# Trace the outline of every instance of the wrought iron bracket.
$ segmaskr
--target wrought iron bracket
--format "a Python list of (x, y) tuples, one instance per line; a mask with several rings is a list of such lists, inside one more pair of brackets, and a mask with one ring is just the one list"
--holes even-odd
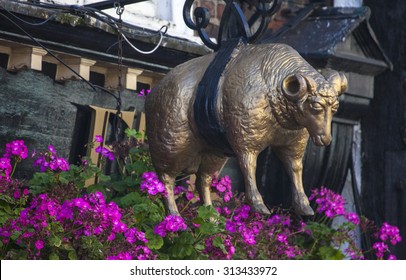
[[(216, 51), (216, 55), (207, 68), (198, 86), (194, 103), (194, 117), (196, 125), (201, 136), (209, 145), (220, 149), (228, 156), (232, 156), (234, 153), (229, 143), (224, 129), (220, 123), (217, 108), (218, 84), (223, 72), (231, 58), (233, 51), (237, 48), (242, 48), (245, 44), (255, 42), (266, 30), (271, 17), (280, 7), (281, 0), (254, 0), (256, 4), (256, 10), (248, 19), (239, 5), (233, 0), (226, 0), (226, 5), (221, 20), (217, 42), (213, 42), (205, 30), (209, 23), (210, 15), (208, 8), (198, 7), (194, 10), (195, 23), (191, 19), (191, 10), (194, 0), (186, 0), (183, 10), (183, 15), (186, 25), (193, 30), (197, 30), (200, 37), (206, 46)], [(252, 4), (252, 0), (240, 0), (239, 2)]]
[(217, 110), (218, 83), (223, 72), (231, 58), (231, 55), (236, 48), (242, 48), (245, 44), (255, 42), (264, 33), (272, 16), (279, 8), (281, 0), (240, 0), (239, 3), (256, 3), (256, 10), (248, 19), (239, 5), (233, 0), (226, 0), (226, 5), (220, 23), (220, 27), (217, 42), (213, 42), (207, 33), (205, 29), (209, 24), (210, 18), (210, 14), (208, 8), (197, 7), (194, 11), (195, 22), (192, 21), (191, 10), (194, 0), (186, 0), (183, 10), (183, 15), (186, 25), (190, 28), (197, 31), (204, 44), (216, 52), (214, 59), (207, 68), (197, 88), (196, 97), (193, 104), (194, 116), (197, 128), (203, 139), (212, 146), (218, 148), (223, 151), (225, 155), (232, 156), (234, 153), (228, 141), (223, 128), (220, 123)]
[[(282, 0), (242, 0), (238, 1), (232, 0), (225, 0), (226, 4), (223, 14), (221, 18), (218, 36), (216, 42), (212, 40), (205, 30), (210, 21), (210, 13), (208, 9), (204, 7), (195, 7), (193, 14), (195, 21), (192, 20), (191, 11), (193, 4), (195, 0), (186, 0), (183, 9), (183, 15), (186, 25), (190, 28), (197, 31), (204, 44), (208, 47), (216, 51), (221, 47), (222, 43), (231, 39), (242, 38), (248, 43), (253, 43), (259, 39), (266, 30), (272, 15), (278, 11)], [(235, 2), (246, 3), (251, 5), (254, 3), (256, 4), (254, 13), (248, 18), (246, 16), (238, 3)]]

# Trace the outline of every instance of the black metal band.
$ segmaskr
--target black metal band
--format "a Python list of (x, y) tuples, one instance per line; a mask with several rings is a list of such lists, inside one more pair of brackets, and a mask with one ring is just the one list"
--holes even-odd
[(215, 57), (206, 70), (204, 75), (198, 86), (196, 96), (194, 103), (194, 118), (198, 129), (203, 139), (211, 146), (223, 150), (225, 155), (232, 156), (234, 153), (227, 139), (224, 129), (220, 124), (217, 107), (218, 93), (218, 87), (219, 81), (224, 70), (231, 57), (232, 52), (237, 48), (246, 43), (244, 39), (232, 39), (222, 43), (222, 48), (216, 53)]
[[(203, 77), (198, 86), (195, 100), (194, 101), (194, 118), (198, 129), (202, 137), (210, 146), (221, 149), (225, 155), (232, 156), (234, 153), (227, 139), (224, 128), (220, 124), (217, 106), (219, 81), (234, 49), (246, 44), (255, 42), (266, 30), (271, 17), (280, 7), (281, 0), (256, 0), (255, 11), (248, 20), (238, 3), (234, 0), (225, 0), (226, 4), (221, 20), (217, 42), (213, 42), (205, 30), (209, 23), (210, 15), (208, 9), (201, 7), (197, 7), (194, 11), (195, 23), (192, 19), (191, 14), (191, 10), (194, 0), (186, 0), (184, 5), (183, 12), (184, 21), (189, 28), (197, 31), (205, 45), (217, 52), (215, 57), (206, 70)], [(246, 0), (240, 0), (241, 3), (249, 1)]]

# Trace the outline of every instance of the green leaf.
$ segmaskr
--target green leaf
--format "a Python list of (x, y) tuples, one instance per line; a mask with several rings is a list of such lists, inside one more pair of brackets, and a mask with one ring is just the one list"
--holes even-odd
[(87, 259), (96, 259), (94, 260), (102, 259), (104, 258), (103, 249), (103, 244), (98, 240), (96, 236), (92, 235), (93, 236), (83, 236), (80, 238), (81, 244), (81, 257)]
[(155, 213), (148, 216), (148, 222), (146, 219), (145, 223), (148, 224), (156, 224), (162, 221), (163, 220), (163, 216), (162, 215), (158, 213)]
[[(52, 222), (51, 224), (50, 222), (51, 230), (54, 233), (59, 233), (64, 232), (64, 230), (60, 223), (58, 222)], [(57, 238), (59, 238), (58, 236)]]
[(55, 235), (51, 235), (49, 238), (49, 243), (51, 246), (60, 247), (62, 242), (61, 238), (59, 238), (59, 237)]
[(213, 240), (213, 244), (214, 246), (219, 248), (223, 245), (223, 241), (221, 237), (219, 236), (215, 237)]
[(209, 206), (200, 206), (198, 210), (198, 217), (199, 217), (203, 219), (207, 219), (205, 220), (212, 218), (216, 217), (216, 219), (219, 215), (219, 214), (215, 208), (211, 205), (207, 205)]
[(139, 153), (143, 151), (144, 150), (137, 147), (134, 147), (130, 149), (129, 152), (130, 154), (134, 155)]
[[(10, 203), (4, 200), (3, 200), (1, 201), (0, 202), (0, 209), (1, 209), (7, 214), (11, 214), (11, 208)], [(7, 196), (6, 196), (1, 197), (6, 199)], [(11, 204), (13, 204), (12, 202)]]
[(182, 232), (178, 238), (180, 243), (185, 244), (191, 245), (192, 244), (196, 241), (195, 240), (193, 236), (190, 232), (184, 231), (186, 232)]
[(70, 250), (72, 251), (69, 251), (68, 256), (69, 260), (77, 260), (77, 255), (75, 251), (74, 250)]
[(11, 234), (10, 239), (14, 241), (18, 239), (21, 235), (22, 233), (19, 231), (15, 231)]
[(29, 188), (31, 194), (35, 194), (34, 195), (46, 192), (47, 189), (43, 186), (33, 185), (32, 184)]
[(203, 244), (199, 243), (195, 245), (195, 249), (201, 251), (203, 251), (204, 250), (206, 246)]
[(61, 248), (62, 248), (67, 251), (71, 251), (73, 250), (74, 252), (74, 249), (71, 243), (68, 243), (66, 242), (62, 244)]
[(111, 177), (107, 175), (101, 174), (97, 176), (99, 177), (98, 178), (100, 182), (107, 182), (111, 181)]
[(319, 254), (320, 258), (324, 260), (341, 260), (345, 257), (344, 256), (340, 250), (336, 249), (331, 246), (323, 246), (318, 249)]
[(137, 131), (134, 129), (126, 128), (125, 131), (126, 136), (129, 138), (133, 137), (134, 138), (138, 139), (142, 138), (142, 133)]
[(173, 257), (179, 259), (183, 259), (191, 255), (193, 255), (192, 254), (194, 250), (193, 246), (189, 245), (186, 245), (182, 243), (175, 243), (173, 247), (171, 247), (169, 251)]
[(227, 254), (227, 251), (223, 242), (222, 238), (219, 236), (218, 236), (213, 239), (213, 246), (217, 247), (218, 248), (222, 249), (223, 253)]
[(67, 184), (71, 181), (70, 178), (71, 177), (70, 174), (69, 174), (65, 172), (63, 173), (61, 173), (59, 177), (59, 181), (63, 184)]
[(4, 225), (5, 222), (10, 218), (9, 215), (0, 215), (0, 225)]
[(95, 176), (98, 171), (97, 169), (93, 168), (88, 168), (86, 169), (82, 172), (80, 173), (80, 177), (85, 180), (90, 179), (94, 177), (95, 177)]
[(158, 259), (161, 260), (171, 260), (171, 258), (169, 254), (162, 252), (160, 252), (158, 256)]
[(60, 259), (58, 255), (54, 252), (52, 252), (51, 254), (50, 252), (49, 259), (50, 260), (59, 260)]
[(201, 224), (199, 228), (198, 228), (201, 233), (207, 235), (211, 235), (216, 233), (216, 228), (214, 224), (209, 222), (207, 222), (202, 224)]
[(112, 182), (109, 186), (115, 191), (120, 192), (118, 193), (122, 193), (127, 189), (128, 185), (123, 181), (115, 181), (117, 182)]
[[(132, 192), (120, 198), (120, 206), (125, 208), (130, 206), (139, 204), (140, 203), (144, 200), (138, 192)], [(146, 210), (145, 207), (144, 210)]]
[(104, 185), (97, 184), (93, 184), (95, 185), (92, 185), (86, 188), (87, 193), (93, 193), (99, 191), (103, 193), (104, 197), (108, 196), (107, 195), (106, 188)]
[(198, 218), (193, 219), (193, 223), (198, 224), (199, 224), (199, 225), (204, 223), (204, 220), (200, 217), (196, 217)]
[(129, 173), (133, 173), (133, 171), (136, 175), (140, 175), (145, 172), (150, 170), (149, 166), (146, 162), (139, 160), (138, 160), (131, 164), (127, 164), (126, 167), (126, 168)]
[(109, 185), (112, 189), (120, 193), (125, 193), (130, 187), (130, 189), (134, 189), (135, 184), (134, 180), (130, 177), (124, 178), (126, 179), (116, 181), (112, 181)]
[[(1, 202), (3, 201), (9, 204), (15, 204), (15, 200), (11, 197), (7, 195), (1, 194), (0, 197)], [(0, 207), (4, 209), (3, 207), (6, 207), (6, 204), (1, 203), (0, 206)]]
[(140, 212), (147, 212), (149, 208), (149, 204), (147, 203), (141, 202), (143, 203), (136, 204), (133, 206), (133, 210), (135, 213)]
[(320, 239), (331, 239), (329, 238), (334, 232), (334, 230), (326, 225), (324, 224), (317, 223), (313, 222), (309, 222), (307, 226), (308, 229), (310, 229), (315, 238)]
[(164, 242), (162, 237), (154, 234), (152, 229), (146, 231), (146, 235), (145, 235), (148, 241), (147, 246), (150, 249), (159, 249), (163, 246)]
[(184, 258), (189, 256), (193, 253), (194, 249), (193, 246), (189, 245), (182, 245), (178, 244), (181, 246), (181, 250), (179, 252), (179, 256), (180, 258)]

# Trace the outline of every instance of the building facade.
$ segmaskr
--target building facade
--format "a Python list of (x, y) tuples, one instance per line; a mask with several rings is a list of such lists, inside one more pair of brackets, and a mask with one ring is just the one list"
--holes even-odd
[[(40, 150), (51, 144), (74, 164), (81, 155), (92, 153), (83, 147), (96, 135), (103, 134), (107, 140), (112, 137), (111, 127), (119, 104), (123, 125), (143, 129), (143, 97), (138, 94), (153, 87), (170, 69), (183, 62), (210, 52), (201, 42), (195, 32), (187, 28), (182, 17), (183, 0), (152, 0), (126, 5), (122, 16), (124, 33), (130, 44), (124, 41), (120, 58), (115, 26), (105, 19), (118, 17), (114, 8), (103, 10), (105, 14), (91, 13), (80, 8), (102, 1), (95, 0), (12, 1), (0, 0), (0, 95), (2, 102), (0, 109), (0, 146), (14, 139), (24, 139), (29, 146)], [(284, 43), (291, 45), (316, 68), (331, 68), (345, 72), (349, 80), (348, 92), (340, 98), (340, 107), (333, 124), (333, 144), (325, 148), (313, 147), (310, 142), (305, 159), (304, 182), (308, 192), (314, 187), (328, 186), (341, 193), (350, 201), (349, 208), (380, 222), (387, 220), (401, 229), (401, 233), (406, 234), (406, 216), (402, 210), (406, 199), (402, 188), (406, 180), (404, 119), (404, 54), (402, 47), (406, 37), (402, 23), (406, 7), (401, 1), (390, 1), (393, 5), (386, 5), (374, 0), (299, 0), (295, 1), (282, 1), (281, 7), (268, 26), (268, 31), (261, 40), (261, 44)], [(268, 148), (259, 157), (257, 180), (268, 205), (290, 206), (290, 183), (280, 163)], [(197, 0), (194, 5), (206, 7), (212, 17), (207, 30), (211, 37), (216, 39), (225, 5), (225, 1)], [(231, 158), (223, 173), (232, 174), (235, 188), (242, 191), (242, 181), (236, 161)], [(246, 14), (251, 14), (255, 0), (239, 1)], [(18, 176), (28, 178), (33, 171), (29, 160)], [(396, 252), (399, 258), (406, 258), (404, 241)], [(70, 8), (51, 8), (55, 5), (75, 5)], [(89, 83), (108, 90), (93, 89)], [(56, 58), (38, 44), (38, 42), (52, 52)]]

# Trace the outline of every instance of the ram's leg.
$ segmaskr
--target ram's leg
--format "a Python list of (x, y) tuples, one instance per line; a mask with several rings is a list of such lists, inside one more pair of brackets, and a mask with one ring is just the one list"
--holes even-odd
[(261, 195), (257, 188), (256, 179), (256, 173), (257, 153), (251, 153), (247, 152), (239, 155), (237, 155), (240, 167), (244, 178), (245, 186), (245, 194), (247, 198), (249, 203), (252, 207), (254, 212), (258, 212), (264, 214), (270, 214), (269, 209), (265, 205)]
[(168, 214), (176, 215), (180, 216), (175, 200), (173, 191), (175, 178), (174, 176), (171, 176), (165, 173), (162, 173), (158, 172), (158, 175), (161, 182), (164, 183), (167, 194), (167, 195), (164, 199), (165, 207)]
[(199, 193), (200, 198), (204, 205), (212, 205), (211, 198), (211, 194), (210, 189), (212, 181), (212, 175), (218, 175), (220, 171), (224, 165), (227, 160), (226, 157), (217, 156), (212, 154), (206, 154), (202, 156), (202, 159), (198, 171), (196, 174), (196, 187)]
[(291, 180), (292, 186), (292, 206), (295, 210), (297, 214), (301, 215), (308, 216), (314, 215), (314, 212), (310, 205), (308, 198), (305, 193), (303, 188), (302, 177), (302, 168), (303, 170), (302, 160), (305, 148), (298, 150), (296, 146), (293, 150), (289, 147), (279, 147), (277, 148), (273, 148), (273, 150), (282, 161), (289, 176)]

